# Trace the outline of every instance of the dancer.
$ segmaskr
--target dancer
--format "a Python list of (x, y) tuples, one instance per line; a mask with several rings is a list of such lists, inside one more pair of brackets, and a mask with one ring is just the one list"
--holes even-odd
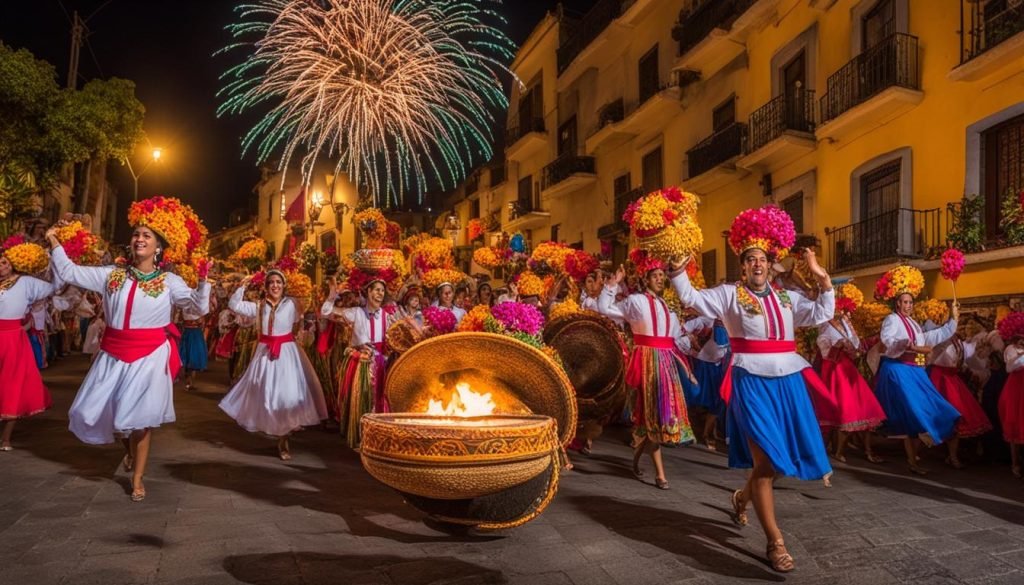
[(700, 348), (698, 353), (692, 357), (693, 371), (697, 383), (686, 397), (688, 405), (704, 408), (706, 412), (701, 440), (708, 449), (713, 451), (717, 450), (715, 434), (718, 419), (725, 415), (725, 404), (722, 399), (720, 389), (724, 377), (730, 350), (728, 332), (720, 320), (712, 320), (705, 317), (698, 317), (691, 320), (702, 328), (710, 323), (712, 333), (709, 339)]
[(239, 380), (220, 403), (220, 408), (249, 432), (258, 432), (278, 438), (278, 452), (281, 460), (291, 460), (289, 434), (306, 426), (317, 425), (328, 416), (322, 388), (312, 365), (296, 344), (292, 328), (303, 317), (294, 298), (285, 296), (287, 283), (284, 273), (276, 269), (268, 270), (265, 280), (265, 298), (257, 303), (242, 300), (246, 289), (244, 282), (235, 292), (228, 303), (233, 312), (256, 320), (258, 329), (258, 345), (247, 368)]
[(485, 282), (479, 285), (474, 305), (480, 305), (493, 306), (495, 300), (492, 287), (489, 283)]
[(908, 467), (913, 474), (925, 475), (928, 471), (919, 464), (918, 454), (922, 442), (930, 446), (944, 442), (954, 435), (954, 427), (961, 414), (944, 399), (929, 379), (924, 368), (927, 356), (934, 346), (950, 338), (956, 329), (960, 306), (954, 303), (951, 320), (942, 328), (925, 332), (913, 318), (914, 301), (924, 287), (924, 278), (920, 271), (910, 266), (899, 266), (885, 273), (876, 284), (876, 296), (893, 304), (894, 313), (887, 316), (882, 324), (880, 339), (884, 351), (876, 378), (875, 393), (887, 417), (882, 429), (883, 433), (894, 438), (903, 438)]
[[(993, 427), (978, 400), (960, 377), (966, 359), (973, 357), (976, 350), (976, 343), (963, 341), (957, 332), (951, 338), (936, 345), (929, 356), (928, 376), (931, 382), (942, 396), (960, 413), (961, 417), (955, 427), (955, 434), (947, 441), (948, 454), (946, 464), (958, 470), (965, 468), (959, 458), (958, 450), (960, 439), (978, 437), (991, 431)], [(927, 321), (923, 330), (928, 331), (938, 328), (937, 324)]]
[[(170, 322), (172, 307), (189, 308), (202, 314), (207, 310), (210, 288), (205, 279), (207, 266), (201, 266), (198, 290), (191, 289), (175, 274), (162, 271), (159, 267), (165, 253), (173, 252), (180, 257), (190, 255), (190, 234), (185, 220), (195, 226), (199, 222), (190, 209), (175, 199), (157, 197), (132, 204), (128, 214), (134, 225), (131, 240), (132, 263), (127, 266), (77, 266), (67, 256), (52, 227), (47, 233), (54, 267), (61, 280), (101, 294), (108, 326), (104, 333), (100, 350), (81, 386), (69, 412), (70, 430), (86, 444), (107, 444), (121, 436), (125, 451), (123, 464), (126, 471), (132, 471), (131, 501), (140, 502), (147, 496), (143, 479), (149, 455), (153, 428), (175, 421), (173, 401), (173, 380), (180, 366), (177, 344), (177, 331)], [(201, 237), (192, 241), (198, 246)]]
[(1010, 444), (1012, 473), (1017, 479), (1022, 477), (1021, 445), (1024, 444), (1024, 313), (1015, 312), (1004, 318), (998, 325), (1000, 335), (1006, 344), (1003, 356), (1009, 376), (1006, 381), (998, 403), (999, 416), (1004, 439)]
[(805, 250), (802, 255), (822, 292), (814, 302), (795, 291), (774, 288), (769, 282), (770, 266), (786, 253), (796, 239), (792, 221), (780, 208), (768, 206), (742, 212), (733, 222), (728, 244), (741, 260), (744, 282), (696, 291), (685, 272), (686, 258), (672, 264), (671, 281), (683, 305), (694, 308), (699, 314), (720, 319), (730, 334), (732, 362), (721, 387), (726, 402), (730, 468), (753, 468), (744, 488), (732, 493), (733, 521), (741, 526), (747, 524), (746, 505), (752, 501), (768, 542), (766, 555), (774, 570), (787, 573), (796, 567), (787, 549), (775, 517), (773, 481), (777, 473), (805, 480), (828, 478), (832, 473), (808, 390), (828, 393), (807, 362), (795, 352), (794, 327), (817, 326), (833, 317), (834, 297), (829, 276), (818, 263), (812, 249)]
[(52, 284), (26, 274), (38, 272), (46, 268), (47, 260), (46, 252), (36, 244), (23, 242), (7, 246), (0, 253), (0, 381), (0, 419), (4, 424), (0, 447), (0, 451), (12, 451), (11, 440), (16, 421), (43, 412), (52, 405), (51, 397), (44, 385), (35, 359), (32, 345), (22, 323), (31, 306), (38, 301), (44, 300), (55, 291)]
[(180, 357), (185, 374), (185, 391), (193, 391), (195, 376), (197, 371), (205, 371), (207, 367), (208, 351), (204, 331), (204, 315), (193, 309), (182, 309), (183, 329), (180, 348)]
[(621, 266), (607, 282), (599, 300), (599, 311), (610, 317), (617, 317), (629, 323), (634, 334), (634, 347), (627, 364), (626, 384), (636, 391), (632, 416), (634, 440), (633, 473), (641, 481), (640, 457), (645, 453), (650, 455), (656, 471), (655, 486), (666, 491), (670, 487), (665, 475), (660, 446), (693, 442), (694, 437), (690, 424), (682, 388), (681, 373), (692, 379), (686, 358), (676, 346), (676, 340), (680, 335), (680, 326), (677, 317), (670, 310), (661, 296), (664, 290), (666, 277), (663, 263), (640, 250), (634, 250), (631, 257), (643, 279), (645, 292), (628, 296), (618, 303), (615, 299), (619, 284), (625, 279), (625, 269)]
[(451, 311), (456, 316), (456, 324), (460, 323), (466, 314), (466, 310), (460, 306), (455, 304), (455, 290), (453, 284), (444, 281), (435, 288), (436, 294), (436, 299), (433, 304), (439, 308)]
[(363, 286), (367, 306), (336, 309), (334, 305), (335, 295), (341, 292), (338, 286), (322, 307), (321, 314), (326, 316), (331, 315), (341, 319), (352, 327), (351, 339), (338, 371), (339, 384), (336, 409), (341, 430), (348, 446), (355, 449), (361, 444), (359, 421), (364, 413), (387, 411), (386, 399), (383, 393), (387, 359), (386, 330), (390, 327), (395, 310), (394, 306), (383, 307), (388, 281), (382, 277), (372, 276)]
[(837, 409), (837, 437), (833, 457), (842, 462), (847, 462), (844, 453), (849, 434), (857, 433), (864, 447), (865, 458), (872, 463), (883, 463), (882, 459), (874, 454), (871, 440), (873, 431), (880, 426), (885, 418), (885, 413), (871, 389), (860, 373), (855, 362), (863, 353), (861, 341), (849, 317), (858, 309), (857, 295), (853, 291), (854, 284), (845, 284), (839, 292), (851, 291), (849, 294), (840, 294), (836, 300), (834, 317), (829, 321), (820, 325), (817, 342), (822, 358), (822, 378), (835, 397)]

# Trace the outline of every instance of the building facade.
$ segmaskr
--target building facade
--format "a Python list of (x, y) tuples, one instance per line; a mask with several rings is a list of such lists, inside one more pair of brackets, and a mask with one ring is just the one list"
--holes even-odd
[[(492, 186), (481, 172), (475, 200), (463, 187), (449, 202), (462, 221), (497, 214), (504, 232), (522, 231), (533, 241), (558, 240), (596, 252), (604, 242), (621, 261), (628, 244), (628, 231), (620, 218), (628, 202), (663, 185), (679, 184), (701, 196), (700, 222), (705, 235), (702, 266), (710, 282), (738, 278), (738, 264), (726, 245), (725, 233), (738, 211), (772, 201), (791, 213), (800, 233), (818, 237), (825, 262), (836, 277), (851, 277), (869, 293), (877, 276), (902, 260), (926, 269), (930, 295), (951, 298), (950, 284), (937, 278), (937, 256), (964, 217), (981, 235), (956, 292), (979, 303), (1002, 302), (1022, 291), (1024, 247), (1007, 245), (1000, 224), (1002, 198), (1024, 189), (1024, 3), (1016, 0), (601, 0), (579, 21), (551, 12), (537, 25), (511, 66), (521, 81), (511, 92), (503, 182)], [(978, 213), (966, 217), (961, 208), (963, 197), (977, 196)]]

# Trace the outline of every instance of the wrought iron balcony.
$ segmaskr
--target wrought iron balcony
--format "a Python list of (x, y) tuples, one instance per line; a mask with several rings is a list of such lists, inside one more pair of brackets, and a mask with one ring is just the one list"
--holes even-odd
[(970, 6), (969, 21), (965, 22), (960, 32), (961, 44), (961, 64), (971, 60), (986, 52), (1019, 33), (1024, 32), (1024, 4), (1002, 0), (991, 0), (987, 3), (961, 0), (962, 15), (966, 4)]
[(754, 4), (756, 0), (706, 0), (688, 15), (680, 18), (680, 22), (674, 27), (672, 32), (673, 38), (679, 42), (679, 55), (682, 55), (695, 46), (716, 28), (729, 29), (735, 20)]
[(617, 99), (604, 105), (598, 112), (598, 129), (605, 127), (606, 125), (622, 121), (624, 117), (624, 102), (622, 98)]
[(689, 175), (690, 179), (696, 177), (733, 158), (743, 154), (743, 145), (747, 136), (747, 124), (737, 122), (726, 127), (700, 142), (686, 153)]
[(541, 188), (542, 192), (564, 181), (576, 173), (595, 174), (595, 161), (594, 157), (588, 156), (580, 156), (573, 154), (563, 154), (557, 158), (543, 169)]
[(822, 125), (835, 118), (891, 87), (901, 87), (920, 91), (919, 49), (917, 37), (901, 33), (894, 33), (878, 44), (858, 55), (828, 78), (827, 90), (820, 100), (820, 111)]
[(517, 219), (534, 212), (541, 211), (539, 201), (536, 201), (532, 198), (521, 198), (514, 202), (509, 203), (509, 211), (508, 215), (510, 221)]
[(932, 256), (944, 243), (941, 234), (940, 209), (921, 210), (899, 208), (878, 215), (863, 221), (838, 228), (825, 230), (831, 271), (848, 270), (905, 258), (924, 258)]
[(746, 152), (753, 152), (781, 136), (787, 131), (792, 131), (812, 133), (815, 127), (815, 91), (806, 89), (797, 89), (785, 94), (778, 96), (751, 114), (749, 125), (749, 139)]
[(622, 12), (622, 0), (599, 0), (572, 29), (567, 35), (565, 41), (557, 48), (557, 58), (558, 74), (564, 72), (576, 57), (608, 27)]
[(507, 147), (512, 145), (530, 133), (535, 132), (545, 132), (545, 126), (543, 118), (539, 117), (535, 117), (524, 123), (521, 119), (521, 124), (516, 126), (510, 127), (506, 130), (505, 143)]

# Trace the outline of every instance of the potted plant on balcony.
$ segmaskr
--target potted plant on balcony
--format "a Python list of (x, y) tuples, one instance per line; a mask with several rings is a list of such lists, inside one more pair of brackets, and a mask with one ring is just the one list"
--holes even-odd
[(951, 220), (951, 225), (948, 236), (950, 246), (968, 253), (984, 251), (984, 242), (983, 227), (981, 216), (984, 200), (976, 195), (970, 195), (962, 198), (959, 204), (951, 203), (948, 208)]
[(1024, 244), (1024, 190), (1017, 192), (1011, 190), (1004, 196), (1001, 207), (1001, 215), (1000, 226), (1004, 232), (1004, 237), (1007, 244), (1013, 246)]

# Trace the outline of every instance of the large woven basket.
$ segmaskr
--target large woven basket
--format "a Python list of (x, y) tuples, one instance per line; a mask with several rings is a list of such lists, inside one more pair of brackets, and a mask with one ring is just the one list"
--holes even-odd
[(365, 248), (356, 251), (353, 255), (353, 263), (361, 270), (374, 272), (382, 270), (391, 266), (393, 261), (393, 250), (385, 248)]

